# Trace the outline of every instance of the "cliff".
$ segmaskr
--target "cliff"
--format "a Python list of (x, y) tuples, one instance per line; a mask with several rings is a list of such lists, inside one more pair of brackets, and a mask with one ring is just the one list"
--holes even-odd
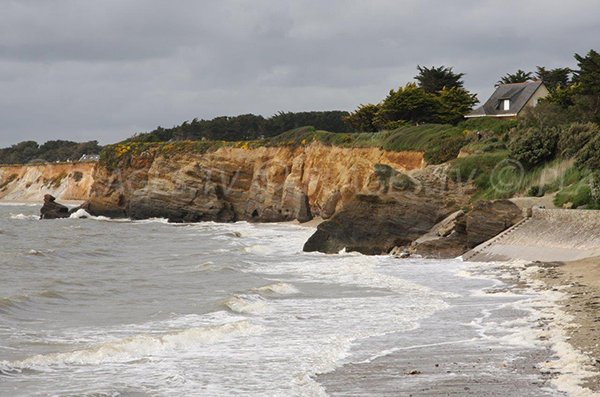
[(82, 201), (88, 199), (94, 180), (92, 176), (97, 163), (82, 162), (76, 163), (28, 164), (24, 165), (0, 165), (0, 200), (5, 201), (36, 202), (42, 202), (46, 194), (50, 194), (60, 200), (71, 200)]
[(266, 222), (298, 219), (307, 220), (314, 216), (330, 217), (357, 194), (379, 194), (388, 188), (385, 174), (391, 172), (403, 174), (425, 167), (423, 153), (416, 151), (388, 151), (377, 148), (345, 148), (314, 142), (309, 144), (250, 148), (246, 145), (235, 146), (203, 147), (201, 143), (147, 144), (118, 145), (108, 149), (94, 174), (94, 183), (89, 200), (84, 206), (92, 215), (125, 216), (137, 219), (153, 217), (164, 217), (174, 221), (224, 221), (247, 220)]

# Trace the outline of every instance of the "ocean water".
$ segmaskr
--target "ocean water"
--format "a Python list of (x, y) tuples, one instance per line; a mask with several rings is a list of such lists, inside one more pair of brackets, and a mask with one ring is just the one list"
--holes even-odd
[[(38, 221), (39, 206), (0, 206), (0, 396), (315, 396), (338, 395), (432, 395), (458, 382), (461, 392), (451, 395), (477, 395), (468, 391), (482, 383), (492, 395), (507, 395), (504, 383), (517, 387), (519, 396), (561, 395), (535, 364), (551, 356), (550, 348), (534, 338), (540, 320), (528, 303), (539, 299), (530, 292), (507, 290), (504, 284), (458, 260), (435, 261), (342, 253), (335, 255), (301, 252), (302, 245), (314, 230), (290, 224), (169, 224), (159, 219), (144, 221), (111, 221), (102, 218)], [(377, 379), (388, 368), (385, 379)]]

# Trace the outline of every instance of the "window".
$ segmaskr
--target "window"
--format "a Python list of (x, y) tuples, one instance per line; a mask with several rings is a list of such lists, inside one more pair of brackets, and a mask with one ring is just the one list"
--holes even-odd
[(509, 99), (505, 99), (501, 102), (503, 102), (503, 110), (506, 111), (510, 110), (510, 101)]

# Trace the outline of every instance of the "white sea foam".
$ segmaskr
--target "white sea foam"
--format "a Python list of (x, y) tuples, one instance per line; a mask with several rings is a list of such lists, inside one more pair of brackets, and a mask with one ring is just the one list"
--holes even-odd
[(81, 208), (71, 214), (70, 217), (72, 219), (88, 219), (104, 221), (110, 221), (111, 219), (107, 217), (103, 216), (93, 216), (83, 209), (81, 209)]
[[(516, 321), (500, 323), (490, 322), (483, 325), (483, 320), (479, 325), (483, 336), (496, 341), (526, 348), (538, 346), (547, 346), (554, 351), (557, 358), (537, 364), (542, 369), (554, 373), (552, 383), (556, 389), (573, 397), (592, 397), (598, 394), (582, 386), (585, 379), (596, 374), (593, 369), (590, 357), (580, 352), (568, 343), (567, 329), (573, 327), (573, 317), (564, 312), (558, 303), (566, 298), (564, 292), (548, 290), (542, 281), (534, 278), (541, 268), (537, 266), (531, 266), (527, 261), (516, 261), (508, 263), (503, 263), (492, 266), (488, 263), (483, 266), (481, 264), (471, 265), (471, 272), (478, 273), (485, 272), (487, 277), (513, 277), (526, 282), (529, 286), (523, 293), (530, 297), (507, 303), (503, 306), (525, 311), (527, 315)], [(484, 313), (483, 318), (489, 317), (489, 313)], [(510, 297), (510, 292), (504, 295)]]
[(17, 202), (6, 202), (0, 201), (0, 206), (17, 207), (40, 207), (40, 204), (38, 203)]
[(27, 215), (20, 213), (18, 214), (11, 214), (10, 217), (11, 219), (18, 220), (39, 220), (40, 218), (40, 216), (32, 214)]
[(222, 339), (239, 337), (259, 332), (260, 327), (253, 325), (247, 320), (219, 325), (186, 329), (175, 332), (160, 335), (144, 334), (111, 341), (87, 348), (75, 351), (38, 355), (18, 361), (0, 361), (0, 368), (7, 371), (23, 369), (31, 369), (42, 370), (47, 367), (69, 365), (73, 364), (88, 365), (107, 363), (124, 363), (146, 358), (177, 350), (185, 350), (199, 345), (210, 344)]
[(239, 295), (235, 295), (229, 298), (224, 302), (225, 306), (231, 310), (236, 313), (250, 314), (255, 315), (265, 314), (271, 310), (268, 303), (265, 299), (258, 295), (246, 294), (241, 294)]
[(280, 295), (291, 295), (299, 293), (299, 290), (294, 286), (290, 284), (282, 282), (276, 283), (257, 288), (254, 290), (260, 293)]

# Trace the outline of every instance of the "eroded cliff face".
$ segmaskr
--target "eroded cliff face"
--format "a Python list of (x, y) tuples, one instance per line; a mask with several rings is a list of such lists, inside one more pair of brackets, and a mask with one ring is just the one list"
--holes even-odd
[(384, 175), (375, 172), (377, 167), (403, 174), (424, 168), (423, 154), (419, 152), (393, 152), (372, 148), (342, 148), (314, 143), (298, 147), (264, 147), (253, 149), (225, 147), (206, 153), (182, 153), (170, 155), (149, 150), (133, 156), (113, 169), (101, 164), (96, 170), (90, 199), (84, 207), (93, 214), (112, 216), (127, 216), (133, 218), (166, 217), (173, 221), (233, 221), (237, 220), (270, 221), (285, 221), (299, 218), (308, 219), (312, 215), (328, 218), (357, 194), (378, 194), (390, 189)]
[(93, 180), (93, 174), (97, 163), (76, 163), (36, 164), (0, 166), (0, 200), (5, 201), (32, 202), (42, 202), (45, 194), (50, 194), (60, 200), (66, 200), (83, 201), (89, 198)]

